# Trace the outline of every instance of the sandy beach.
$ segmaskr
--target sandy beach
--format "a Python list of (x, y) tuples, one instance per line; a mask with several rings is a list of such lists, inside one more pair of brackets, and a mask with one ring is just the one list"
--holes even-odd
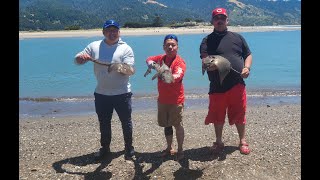
[[(195, 27), (169, 28), (168, 27), (150, 28), (120, 28), (121, 35), (130, 36), (158, 35), (170, 34), (171, 33), (179, 35), (182, 34), (199, 34), (203, 33), (208, 34), (212, 32), (214, 26), (197, 26)], [(68, 37), (85, 37), (102, 36), (102, 29), (93, 29), (91, 30), (81, 30), (59, 31), (49, 31), (29, 32), (23, 31), (19, 32), (19, 39), (32, 38), (45, 38)], [(236, 32), (254, 32), (275, 31), (282, 31), (301, 30), (301, 26), (228, 26), (228, 30)]]
[[(210, 153), (209, 148), (215, 139), (214, 129), (213, 125), (204, 125), (204, 120), (207, 114), (207, 106), (189, 108), (185, 109), (183, 116), (183, 125), (185, 129), (184, 147), (185, 157), (182, 161), (176, 161), (174, 156), (163, 158), (158, 155), (165, 147), (165, 140), (162, 128), (157, 125), (157, 108), (133, 111), (132, 117), (133, 121), (133, 143), (136, 153), (136, 159), (132, 161), (124, 159), (124, 144), (121, 126), (118, 116), (115, 111), (112, 120), (112, 135), (111, 150), (112, 154), (101, 161), (95, 161), (93, 155), (100, 147), (99, 125), (96, 114), (73, 116), (51, 116), (31, 117), (19, 119), (19, 180), (40, 179), (61, 179), (68, 180), (79, 179), (83, 180), (128, 179), (179, 179), (197, 179), (242, 180), (250, 179), (257, 180), (263, 179), (292, 180), (301, 180), (301, 104), (292, 103), (287, 104), (281, 103), (275, 104), (261, 103), (257, 105), (248, 105), (247, 110), (246, 138), (252, 152), (248, 155), (240, 154), (238, 146), (239, 141), (236, 126), (230, 126), (226, 122), (223, 134), (223, 140), (225, 144), (225, 149), (221, 154), (215, 155)], [(209, 34), (214, 29), (211, 25), (186, 28), (145, 28), (133, 29), (121, 28), (121, 35), (130, 36), (161, 35), (172, 33), (177, 34)], [(19, 32), (19, 39), (40, 38), (87, 37), (102, 36), (101, 28), (92, 30), (62, 31)], [(230, 26), (228, 30), (238, 32), (289, 31), (296, 30), (301, 30), (301, 26), (268, 26), (236, 27)], [(176, 139), (174, 139), (175, 150), (177, 148)]]
[[(159, 157), (159, 153), (165, 146), (165, 140), (163, 134), (163, 129), (156, 124), (156, 109), (139, 112), (133, 112), (134, 138), (134, 144), (136, 152), (136, 161), (129, 161), (124, 159), (123, 150), (123, 139), (120, 122), (115, 112), (112, 120), (113, 136), (111, 144), (112, 155), (99, 162), (93, 161), (93, 154), (99, 147), (99, 128), (96, 115), (71, 116), (51, 118), (45, 117), (19, 120), (19, 179), (82, 179), (86, 180), (93, 179), (199, 179), (239, 180), (254, 179), (301, 180), (301, 104), (291, 104), (267, 105), (247, 106), (247, 140), (252, 152), (248, 155), (241, 155), (238, 149), (238, 137), (235, 126), (225, 125), (223, 136), (225, 147), (224, 151), (218, 155), (210, 154), (209, 149), (215, 138), (212, 125), (204, 125), (204, 119), (208, 109), (186, 109), (184, 113), (185, 140), (184, 145), (185, 159), (181, 161), (175, 161), (174, 157), (163, 158)], [(176, 140), (174, 142), (176, 148)]]

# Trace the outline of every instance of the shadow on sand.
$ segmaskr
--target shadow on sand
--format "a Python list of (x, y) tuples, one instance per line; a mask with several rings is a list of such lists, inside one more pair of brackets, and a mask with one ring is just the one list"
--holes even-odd
[[(110, 155), (99, 161), (94, 160), (94, 152), (86, 155), (69, 158), (53, 163), (52, 166), (55, 169), (56, 173), (65, 173), (70, 174), (83, 175), (85, 180), (102, 180), (114, 178), (112, 176), (112, 172), (107, 171), (103, 171), (113, 159), (117, 158), (125, 153), (123, 150), (118, 152), (112, 152)], [(189, 149), (184, 151), (184, 159), (177, 161), (181, 167), (177, 171), (173, 173), (175, 179), (196, 179), (201, 177), (205, 168), (201, 169), (189, 169), (189, 161), (198, 161), (203, 162), (216, 160), (219, 161), (224, 161), (228, 155), (239, 149), (238, 147), (232, 146), (225, 146), (224, 151), (218, 154), (212, 154), (209, 149), (209, 147), (205, 147), (194, 149)], [(135, 157), (132, 161), (134, 162), (135, 174), (133, 179), (151, 179), (150, 175), (157, 169), (161, 166), (161, 164), (169, 160), (176, 160), (176, 156), (161, 157), (159, 152), (154, 152), (150, 153), (144, 152), (136, 152)], [(66, 164), (77, 166), (86, 166), (90, 164), (100, 164), (93, 172), (80, 172), (68, 171), (62, 167)], [(150, 168), (144, 172), (143, 170), (145, 162), (151, 164)]]

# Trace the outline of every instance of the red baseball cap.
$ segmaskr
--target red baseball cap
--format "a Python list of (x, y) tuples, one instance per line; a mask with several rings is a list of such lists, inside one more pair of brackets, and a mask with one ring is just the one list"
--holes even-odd
[(212, 13), (212, 17), (213, 17), (220, 14), (225, 15), (227, 18), (227, 13), (226, 9), (222, 8), (217, 8), (213, 10)]

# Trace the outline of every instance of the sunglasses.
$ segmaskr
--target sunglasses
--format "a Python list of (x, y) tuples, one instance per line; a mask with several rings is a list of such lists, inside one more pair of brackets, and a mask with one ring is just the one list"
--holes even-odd
[(164, 39), (164, 43), (167, 39), (173, 39), (177, 41), (178, 43), (178, 39), (177, 36), (173, 34), (168, 34), (170, 35), (166, 35)]

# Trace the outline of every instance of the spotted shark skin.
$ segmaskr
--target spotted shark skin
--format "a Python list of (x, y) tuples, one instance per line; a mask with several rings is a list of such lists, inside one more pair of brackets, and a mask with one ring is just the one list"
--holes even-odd
[(129, 64), (123, 63), (114, 63), (104, 62), (100, 60), (91, 58), (91, 61), (98, 64), (107, 66), (108, 70), (109, 73), (113, 71), (121, 73), (127, 75), (133, 75), (135, 73), (135, 69), (131, 66)]
[(148, 74), (152, 73), (151, 72), (152, 67), (153, 68), (156, 70), (156, 74), (152, 77), (152, 80), (156, 79), (158, 77), (166, 83), (170, 83), (174, 82), (174, 78), (172, 74), (171, 70), (164, 62), (163, 65), (161, 65), (157, 63), (156, 63), (152, 66), (154, 67), (150, 66), (149, 66), (144, 75), (145, 78)]
[(204, 76), (205, 71), (209, 68), (214, 65), (217, 67), (219, 74), (220, 79), (220, 83), (221, 85), (223, 81), (230, 71), (231, 69), (231, 63), (225, 58), (219, 55), (211, 55), (209, 56), (208, 56), (202, 60), (202, 73)]

